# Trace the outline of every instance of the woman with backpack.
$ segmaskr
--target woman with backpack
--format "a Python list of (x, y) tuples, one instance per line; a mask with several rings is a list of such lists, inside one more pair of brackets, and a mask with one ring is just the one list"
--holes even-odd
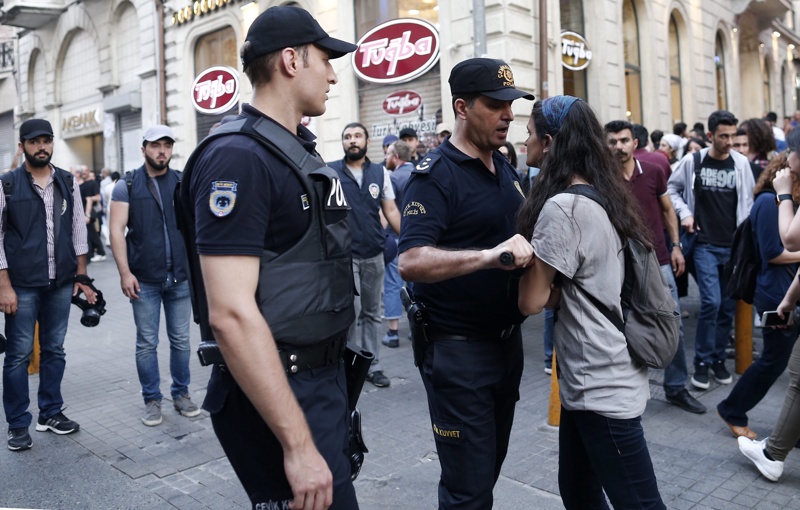
[[(527, 156), (529, 166), (541, 160), (541, 171), (519, 215), (519, 233), (530, 239), (537, 257), (519, 284), (519, 308), (525, 315), (539, 313), (545, 306), (559, 308), (554, 333), (560, 375), (561, 419), (559, 430), (559, 489), (566, 509), (606, 508), (604, 491), (615, 508), (664, 509), (641, 425), (641, 417), (649, 397), (648, 368), (632, 361), (624, 335), (600, 309), (593, 305), (592, 297), (608, 305), (612, 314), (622, 319), (620, 296), (624, 275), (624, 243), (631, 237), (651, 246), (637, 208), (624, 180), (618, 162), (608, 148), (605, 132), (590, 107), (582, 100), (568, 96), (557, 96), (535, 103), (528, 127)], [(587, 196), (569, 193), (576, 184), (594, 188), (605, 200), (605, 208)]]
[[(749, 215), (755, 247), (761, 263), (757, 273), (753, 301), (759, 318), (763, 312), (776, 310), (792, 282), (800, 257), (800, 252), (787, 250), (781, 241), (778, 225), (778, 210), (775, 191), (772, 182), (777, 172), (786, 165), (787, 155), (783, 154), (774, 157), (759, 177), (753, 192), (755, 199)], [(761, 354), (740, 377), (728, 396), (718, 404), (717, 411), (735, 437), (755, 438), (757, 434), (748, 427), (747, 413), (761, 401), (773, 384), (786, 368), (794, 344), (800, 330), (800, 322), (787, 328), (776, 328), (766, 327), (762, 329), (763, 349)], [(789, 202), (800, 203), (800, 185), (794, 183)]]

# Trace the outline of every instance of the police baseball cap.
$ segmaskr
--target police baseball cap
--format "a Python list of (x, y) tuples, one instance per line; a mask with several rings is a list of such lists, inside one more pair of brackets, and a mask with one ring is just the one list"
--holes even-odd
[(175, 140), (175, 136), (171, 128), (165, 125), (156, 125), (151, 127), (146, 130), (143, 136), (143, 142), (155, 142), (164, 138), (171, 140), (174, 144)]
[(486, 58), (472, 58), (459, 63), (451, 70), (449, 81), (452, 96), (460, 95), (479, 94), (501, 101), (512, 101), (516, 99), (523, 98), (530, 100), (535, 100), (533, 95), (515, 88), (513, 74), (507, 63), (501, 60)]
[(269, 8), (258, 16), (249, 28), (245, 41), (245, 49), (241, 57), (243, 66), (245, 70), (250, 62), (259, 57), (284, 48), (313, 44), (327, 51), (332, 59), (341, 57), (356, 50), (356, 45), (330, 37), (308, 11), (294, 6), (275, 6)]
[(390, 145), (394, 142), (398, 140), (398, 136), (391, 134), (387, 135), (383, 138), (382, 147), (386, 147)]
[(51, 124), (47, 120), (41, 119), (29, 119), (20, 125), (20, 141), (29, 140), (41, 136), (53, 136), (53, 132)]
[(399, 137), (402, 139), (407, 137), (414, 138), (419, 138), (415, 129), (410, 127), (406, 127), (406, 128), (401, 129), (399, 133)]

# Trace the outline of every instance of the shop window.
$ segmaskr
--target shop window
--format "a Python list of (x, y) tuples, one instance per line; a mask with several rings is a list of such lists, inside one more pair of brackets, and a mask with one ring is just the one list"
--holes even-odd
[[(214, 66), (227, 66), (238, 69), (238, 46), (234, 30), (230, 26), (226, 28), (207, 34), (199, 38), (195, 46), (194, 75), (196, 76), (207, 68)], [(196, 132), (197, 140), (201, 140), (207, 136), (211, 127), (226, 115), (237, 114), (239, 108), (237, 103), (228, 112), (212, 115), (195, 112), (196, 118)]]
[[(578, 33), (585, 36), (584, 29), (583, 4), (582, 0), (560, 0), (560, 9), (561, 27), (562, 31), (570, 31)], [(564, 94), (582, 98), (588, 102), (586, 70), (574, 71), (566, 68), (562, 66), (563, 74)]]
[(669, 27), (669, 64), (672, 111), (673, 122), (678, 122), (683, 119), (682, 102), (681, 63), (680, 44), (678, 26), (674, 14), (670, 16)]
[(629, 121), (636, 123), (642, 123), (641, 69), (640, 64), (639, 37), (637, 12), (633, 0), (624, 0), (623, 5), (623, 35), (625, 66), (625, 74), (627, 109), (626, 115)]
[(718, 109), (722, 110), (727, 109), (727, 97), (725, 75), (725, 60), (722, 33), (718, 32), (716, 37), (715, 48), (715, 57), (714, 55), (715, 64), (717, 103)]
[(365, 33), (379, 24), (397, 18), (414, 18), (426, 20), (438, 28), (439, 20), (439, 0), (356, 0), (356, 17), (357, 39), (361, 38)]

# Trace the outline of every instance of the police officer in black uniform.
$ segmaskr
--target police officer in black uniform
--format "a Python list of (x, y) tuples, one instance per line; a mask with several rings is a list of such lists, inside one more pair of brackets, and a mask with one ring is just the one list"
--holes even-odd
[(315, 150), (314, 135), (300, 124), (302, 115), (323, 115), (328, 92), (338, 79), (329, 61), (356, 50), (356, 46), (330, 37), (306, 10), (282, 5), (266, 10), (252, 23), (241, 51), (243, 67), (253, 86), (253, 100), (236, 119), (221, 125), (191, 156), (184, 174), (182, 197), (194, 214), (196, 248), (203, 277), (192, 286), (205, 285), (210, 326), (224, 359), (224, 365), (214, 365), (204, 406), (210, 413), (216, 434), (255, 508), (284, 508), (305, 509), (358, 509), (345, 448), (347, 441), (347, 396), (342, 356), (347, 330), (353, 320), (353, 286), (347, 208), (336, 173), (325, 166)]
[[(515, 217), (524, 199), (516, 171), (497, 150), (506, 142), (509, 125), (514, 118), (510, 105), (518, 97), (533, 100), (533, 96), (515, 88), (511, 68), (501, 60), (474, 58), (455, 65), (449, 79), (456, 122), (453, 134), (418, 163), (406, 187), (401, 227), (399, 267), (404, 280), (413, 282), (414, 299), (423, 305), (427, 314), (426, 338), (428, 342), (419, 368), (426, 389), (433, 432), (442, 470), (439, 486), (439, 509), (487, 509), (492, 507), (492, 491), (506, 455), (523, 365), (522, 341), (519, 326), (524, 319), (517, 307), (517, 287), (521, 270), (533, 259), (530, 242), (516, 234)], [(503, 252), (512, 254), (514, 261), (501, 262)]]

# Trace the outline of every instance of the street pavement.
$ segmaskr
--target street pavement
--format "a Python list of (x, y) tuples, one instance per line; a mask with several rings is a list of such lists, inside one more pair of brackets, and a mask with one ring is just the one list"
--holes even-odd
[[(169, 400), (168, 343), (162, 322), (160, 358), (164, 421), (157, 427), (145, 427), (140, 420), (143, 408), (134, 360), (135, 330), (130, 306), (119, 289), (119, 279), (109, 252), (109, 260), (91, 264), (89, 272), (106, 297), (108, 310), (96, 328), (85, 328), (79, 323), (80, 311), (73, 307), (66, 343), (67, 367), (62, 387), (68, 416), (82, 424), (79, 432), (65, 437), (31, 430), (33, 449), (19, 453), (0, 448), (0, 507), (36, 509), (249, 509), (249, 502), (214, 435), (208, 413), (189, 419), (176, 414)], [(710, 389), (692, 393), (710, 409), (705, 415), (693, 415), (667, 403), (661, 388), (662, 372), (653, 370), (650, 375), (652, 396), (642, 421), (662, 496), (669, 509), (800, 509), (800, 456), (791, 452), (780, 483), (769, 482), (738, 452), (737, 443), (714, 410), (731, 388), (712, 381)], [(381, 390), (367, 382), (359, 404), (363, 414), (364, 436), (370, 450), (355, 488), (363, 510), (436, 509), (437, 503), (438, 464), (423, 387), (413, 363), (405, 322), (401, 322), (401, 347), (381, 350), (382, 363), (392, 386)], [(495, 489), (495, 509), (561, 509), (557, 478), (558, 429), (547, 424), (551, 379), (543, 372), (542, 315), (529, 318), (523, 326), (526, 359), (510, 449)], [(762, 437), (767, 436), (778, 417), (789, 376), (783, 373), (764, 400), (750, 414), (750, 426)], [(694, 286), (681, 305), (692, 314), (685, 322), (688, 358), (692, 359), (698, 297)], [(198, 405), (203, 399), (210, 370), (200, 366), (193, 354), (191, 396)], [(30, 377), (32, 411), (36, 420), (37, 374)], [(196, 326), (192, 332), (193, 351), (200, 339)]]

